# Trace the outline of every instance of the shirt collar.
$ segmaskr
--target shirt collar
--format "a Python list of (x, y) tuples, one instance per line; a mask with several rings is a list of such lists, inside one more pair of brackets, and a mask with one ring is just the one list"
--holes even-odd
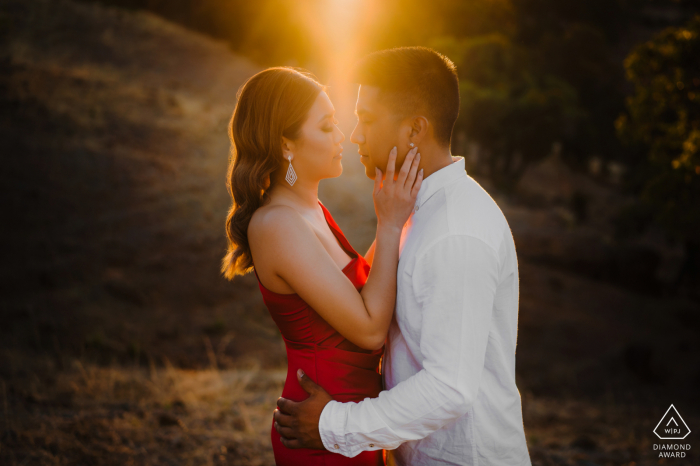
[(416, 206), (419, 207), (424, 203), (438, 191), (442, 188), (450, 184), (461, 176), (466, 176), (465, 167), (465, 162), (464, 157), (459, 157), (458, 160), (445, 167), (433, 173), (423, 180), (416, 201)]

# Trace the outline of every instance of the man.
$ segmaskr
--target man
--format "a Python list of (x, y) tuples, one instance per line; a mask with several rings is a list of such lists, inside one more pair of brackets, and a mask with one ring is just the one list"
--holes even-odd
[(376, 52), (363, 59), (356, 73), (360, 88), (355, 109), (359, 120), (350, 140), (358, 145), (367, 176), (374, 177), (376, 165), (384, 172), (390, 147), (397, 145), (403, 155), (410, 147), (419, 146), (424, 177), (413, 213), (404, 227), (397, 278), (397, 297), (395, 315), (388, 334), (382, 368), (385, 390), (376, 398), (354, 403), (339, 403), (301, 372), (300, 383), (311, 396), (301, 403), (279, 398), (274, 424), (288, 448), (324, 448), (352, 458), (365, 450), (387, 449), (390, 465), (486, 465), (519, 466), (531, 465), (524, 433), (520, 395), (515, 382), (515, 355), (517, 335), (519, 283), (516, 253), (510, 227), (495, 201), (465, 172), (464, 159), (450, 156), (450, 139), (459, 108), (459, 90), (456, 69), (450, 59), (424, 47), (407, 47)]

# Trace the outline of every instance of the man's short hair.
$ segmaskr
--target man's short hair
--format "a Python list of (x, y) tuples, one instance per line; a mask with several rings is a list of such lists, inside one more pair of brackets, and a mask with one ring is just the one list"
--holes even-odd
[(380, 88), (379, 99), (401, 119), (418, 111), (424, 112), (434, 128), (436, 142), (449, 146), (454, 125), (458, 116), (460, 103), (459, 92), (459, 83), (455, 65), (449, 58), (429, 48), (416, 46), (394, 48), (371, 53), (358, 62), (353, 71), (355, 82)]

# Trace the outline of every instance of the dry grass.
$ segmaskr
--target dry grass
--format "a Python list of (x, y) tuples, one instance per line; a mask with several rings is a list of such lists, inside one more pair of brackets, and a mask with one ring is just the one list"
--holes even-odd
[(0, 446), (0, 461), (4, 464), (221, 464), (274, 465), (269, 439), (272, 413), (284, 382), (286, 370), (263, 370), (254, 365), (232, 370), (181, 370), (168, 364), (165, 368), (113, 367), (100, 367), (73, 360), (68, 369), (56, 373), (52, 384), (42, 383), (38, 374), (31, 374), (24, 381), (2, 382), (4, 407), (3, 434)]
[[(101, 367), (72, 360), (63, 371), (54, 370), (52, 360), (35, 361), (34, 371), (27, 371), (24, 377), (0, 381), (3, 412), (0, 441), (0, 463), (11, 465), (52, 464), (82, 464), (273, 465), (274, 461), (269, 440), (272, 412), (284, 382), (286, 369), (262, 369), (255, 364), (227, 370), (183, 370), (166, 363), (164, 367)], [(533, 466), (636, 466), (666, 464), (689, 466), (697, 459), (693, 451), (687, 458), (667, 462), (659, 460), (652, 447), (657, 441), (651, 431), (665, 409), (622, 402), (611, 396), (595, 402), (567, 396), (538, 396), (521, 387), (526, 433)], [(689, 412), (683, 412), (683, 418), (691, 426), (700, 424), (700, 418)]]

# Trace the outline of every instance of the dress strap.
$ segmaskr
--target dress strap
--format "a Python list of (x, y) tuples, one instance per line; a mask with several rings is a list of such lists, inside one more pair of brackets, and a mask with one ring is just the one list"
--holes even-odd
[(349, 254), (357, 258), (361, 255), (355, 251), (344, 235), (342, 231), (333, 218), (330, 213), (324, 205), (323, 205), (319, 199), (319, 204), (323, 210), (325, 218), (329, 226), (334, 234), (348, 254)]

